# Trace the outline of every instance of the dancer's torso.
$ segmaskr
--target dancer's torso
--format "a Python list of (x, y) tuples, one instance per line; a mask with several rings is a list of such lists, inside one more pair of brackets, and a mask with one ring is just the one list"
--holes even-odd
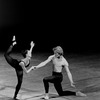
[(53, 64), (53, 71), (56, 72), (62, 72), (62, 69), (65, 64), (65, 60), (66, 61), (63, 56), (61, 58), (57, 58), (54, 56), (52, 60)]
[(23, 62), (26, 68), (27, 67), (30, 65), (30, 60), (28, 59), (22, 59), (20, 60), (14, 59), (15, 61), (14, 60), (15, 64), (14, 62), (13, 66), (16, 70), (23, 71), (22, 67), (18, 64), (22, 62)]

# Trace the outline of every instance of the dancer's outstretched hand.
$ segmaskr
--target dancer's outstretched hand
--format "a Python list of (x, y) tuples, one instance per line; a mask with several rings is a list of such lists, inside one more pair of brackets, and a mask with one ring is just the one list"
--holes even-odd
[(32, 66), (27, 72), (28, 74), (31, 70), (35, 70), (36, 68), (36, 66)]
[(75, 88), (75, 83), (71, 83), (71, 86)]
[(35, 45), (35, 44), (32, 40), (30, 44), (33, 48)]

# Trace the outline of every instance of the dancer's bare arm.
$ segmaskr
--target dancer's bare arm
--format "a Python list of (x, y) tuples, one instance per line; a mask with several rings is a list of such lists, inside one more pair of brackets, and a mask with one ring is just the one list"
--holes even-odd
[(20, 62), (19, 65), (21, 66), (25, 73), (28, 73), (28, 71), (25, 66), (24, 62)]
[(65, 61), (65, 66), (64, 66), (67, 73), (69, 79), (72, 87), (75, 87), (74, 83), (71, 72), (70, 71), (68, 67), (70, 65), (66, 62)]
[(31, 40), (30, 46), (31, 46), (29, 51), (28, 49), (29, 56), (32, 57), (32, 52), (33, 48), (35, 45), (36, 44), (32, 41)]
[(51, 61), (54, 55), (50, 56), (49, 55), (48, 59), (42, 62), (36, 66), (32, 66), (28, 71), (29, 73), (33, 68), (35, 70), (36, 69), (44, 66)]

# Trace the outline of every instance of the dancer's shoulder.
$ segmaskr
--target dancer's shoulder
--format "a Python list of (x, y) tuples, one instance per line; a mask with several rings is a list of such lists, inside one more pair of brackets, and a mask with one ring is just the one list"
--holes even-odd
[(68, 66), (69, 65), (67, 60), (63, 57), (62, 56), (64, 64)]
[(54, 55), (51, 55), (47, 58), (51, 60), (54, 58)]
[(49, 56), (54, 57), (56, 55), (51, 55)]

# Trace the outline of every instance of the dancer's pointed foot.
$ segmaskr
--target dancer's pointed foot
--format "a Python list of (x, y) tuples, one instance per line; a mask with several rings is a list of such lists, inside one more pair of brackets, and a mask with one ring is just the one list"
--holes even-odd
[(14, 98), (11, 100), (19, 100), (21, 99)]
[(16, 39), (15, 35), (14, 34), (12, 41), (15, 41)]
[(48, 100), (49, 100), (49, 95), (47, 94), (45, 94), (43, 98), (43, 99)]
[(14, 98), (11, 100), (19, 100), (21, 99)]
[(80, 96), (84, 97), (87, 96), (87, 95), (79, 91), (77, 93), (76, 91), (76, 96)]
[(17, 44), (15, 35), (14, 34), (12, 41), (13, 43), (12, 44), (13, 46)]

